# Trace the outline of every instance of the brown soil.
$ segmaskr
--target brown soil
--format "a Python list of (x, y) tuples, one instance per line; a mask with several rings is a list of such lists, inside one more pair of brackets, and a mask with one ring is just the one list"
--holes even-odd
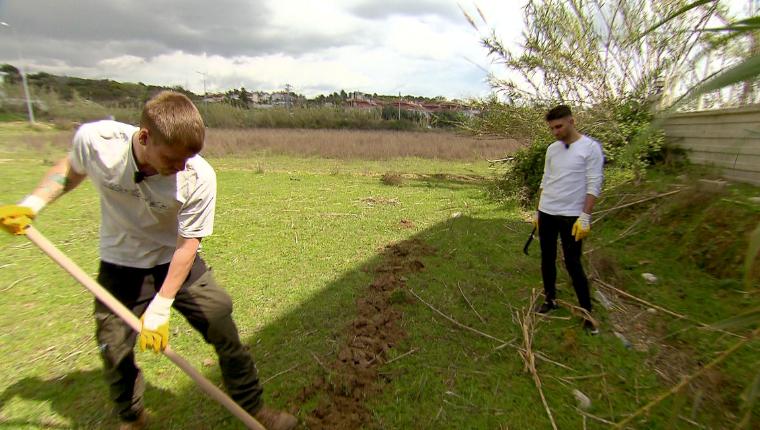
[(398, 199), (394, 198), (375, 197), (369, 196), (371, 197), (361, 198), (361, 202), (366, 204), (370, 206), (381, 205), (389, 205), (393, 206), (401, 204)]
[(401, 219), (399, 225), (404, 228), (414, 228), (415, 226), (414, 222), (410, 220), (406, 219)]
[(343, 342), (331, 362), (323, 364), (327, 375), (319, 377), (309, 386), (303, 389), (298, 400), (302, 403), (314, 398), (318, 398), (318, 406), (305, 418), (308, 429), (353, 429), (360, 428), (369, 421), (370, 414), (365, 405), (367, 399), (380, 391), (378, 368), (387, 361), (387, 352), (406, 336), (400, 324), (402, 313), (391, 305), (397, 301), (392, 294), (405, 286), (406, 274), (424, 270), (424, 264), (418, 259), (422, 256), (434, 254), (434, 249), (418, 239), (414, 239), (387, 246), (383, 252), (380, 264), (374, 269), (375, 277), (362, 296), (356, 300), (356, 317), (346, 328)]

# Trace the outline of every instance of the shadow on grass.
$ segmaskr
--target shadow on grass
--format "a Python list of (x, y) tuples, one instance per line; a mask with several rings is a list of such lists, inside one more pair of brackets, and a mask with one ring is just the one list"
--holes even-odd
[[(438, 288), (448, 282), (450, 286), (461, 284), (475, 305), (482, 304), (506, 284), (511, 273), (520, 272), (526, 264), (537, 274), (537, 265), (521, 255), (522, 232), (512, 234), (505, 229), (503, 219), (480, 219), (464, 216), (448, 220), (409, 237), (404, 243), (418, 243), (430, 248), (428, 252), (403, 255), (405, 248), (386, 248), (322, 288), (284, 317), (266, 326), (244, 341), (252, 351), (265, 387), (265, 402), (276, 407), (290, 410), (308, 423), (308, 428), (358, 428), (344, 423), (331, 426), (316, 418), (339, 384), (344, 383), (340, 378), (340, 355), (352, 340), (347, 339), (356, 323), (361, 301), (371, 293), (385, 293), (382, 299), (400, 318), (392, 323), (401, 335), (385, 339), (382, 331), (389, 328), (386, 321), (379, 322), (374, 338), (381, 339), (385, 347), (375, 350), (377, 357), (366, 386), (350, 408), (356, 406), (358, 411), (346, 410), (347, 415), (356, 412), (360, 425), (369, 425), (372, 418), (370, 401), (382, 393), (382, 385), (390, 381), (389, 376), (381, 376), (382, 363), (402, 352), (393, 349), (404, 343), (402, 313), (416, 308), (429, 317), (428, 309), (407, 293), (394, 293), (410, 286), (425, 292), (426, 297), (434, 297)], [(78, 371), (50, 379), (26, 378), (11, 385), (0, 397), (0, 411), (15, 398), (49, 403), (53, 412), (71, 424), (61, 427), (57, 422), (0, 420), (0, 426), (35, 428), (103, 428), (117, 425), (100, 369), (86, 372)], [(147, 383), (145, 402), (153, 420), (163, 422), (155, 428), (239, 429), (243, 427), (221, 406), (208, 399), (190, 383), (174, 393)], [(233, 316), (241, 329), (251, 325), (253, 321), (237, 311)], [(509, 312), (489, 319), (498, 326), (509, 326)], [(221, 385), (217, 367), (203, 372), (214, 384)], [(468, 312), (459, 316), (464, 323), (477, 325), (478, 321)], [(391, 275), (390, 285), (377, 287), (377, 278)], [(228, 286), (232, 293), (245, 285)], [(440, 330), (442, 326), (433, 326), (431, 331)], [(511, 259), (518, 259), (517, 263), (505, 263)], [(440, 184), (450, 184), (449, 180), (441, 180)]]
[[(461, 216), (436, 225), (384, 249), (352, 270), (345, 273), (275, 323), (269, 324), (248, 341), (264, 380), (285, 371), (265, 385), (265, 401), (295, 412), (311, 429), (334, 428), (359, 428), (378, 424), (371, 410), (372, 401), (382, 394), (383, 386), (393, 381), (382, 364), (408, 350), (407, 340), (422, 333), (406, 333), (410, 329), (425, 325), (427, 342), (434, 342), (440, 329), (448, 333), (449, 325), (430, 324), (431, 311), (409, 293), (410, 288), (436, 303), (443, 299), (449, 310), (454, 306), (457, 319), (476, 328), (484, 326), (463, 301), (458, 288), (466, 292), (468, 300), (486, 314), (488, 329), (505, 339), (515, 337), (510, 312), (490, 313), (488, 308), (499, 299), (508, 302), (521, 300), (529, 294), (529, 288), (515, 285), (510, 279), (515, 273), (534, 273), (537, 283), (539, 278), (537, 259), (522, 256), (522, 243), (529, 230), (511, 232), (505, 228), (503, 219), (483, 219)], [(446, 366), (446, 352), (430, 346), (427, 353), (441, 356), (428, 364)], [(422, 416), (436, 415), (436, 411), (420, 411)], [(388, 308), (398, 313), (398, 318), (388, 314)], [(408, 321), (407, 316), (416, 313), (421, 315)], [(484, 343), (486, 349), (494, 347), (487, 339)], [(385, 428), (404, 428), (395, 423)], [(371, 303), (370, 313), (365, 310), (367, 302)], [(240, 326), (247, 323), (236, 317)], [(446, 186), (458, 186), (442, 180)]]
[[(47, 404), (49, 408), (58, 417), (54, 418), (42, 416), (37, 412), (37, 417), (28, 419), (10, 419), (0, 415), (0, 428), (67, 428), (84, 429), (109, 427), (114, 428), (118, 425), (117, 419), (110, 412), (113, 408), (101, 370), (71, 372), (63, 376), (46, 379), (35, 377), (24, 378), (5, 389), (0, 395), (0, 410), (4, 409), (8, 404), (17, 401), (32, 401)], [(148, 382), (146, 386), (146, 403), (151, 405), (150, 409), (159, 415), (177, 399), (170, 391), (158, 388)]]

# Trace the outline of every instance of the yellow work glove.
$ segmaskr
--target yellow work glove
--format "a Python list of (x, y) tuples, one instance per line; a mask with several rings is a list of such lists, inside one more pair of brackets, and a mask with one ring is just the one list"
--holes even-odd
[(580, 241), (589, 235), (591, 228), (591, 215), (586, 213), (582, 213), (578, 218), (574, 224), (572, 228), (572, 234), (576, 241)]
[(31, 220), (35, 217), (35, 212), (30, 207), (18, 205), (6, 205), (4, 206), (0, 206), (0, 223), (5, 230), (12, 234), (19, 235), (25, 234), (27, 227), (31, 224)]
[(536, 233), (538, 233), (539, 223), (539, 213), (540, 212), (536, 211), (532, 220), (532, 223), (533, 227), (536, 231)]
[(169, 319), (171, 307), (174, 299), (166, 298), (157, 293), (140, 319), (142, 324), (139, 336), (139, 345), (141, 352), (151, 348), (156, 354), (162, 351), (168, 346), (169, 328)]

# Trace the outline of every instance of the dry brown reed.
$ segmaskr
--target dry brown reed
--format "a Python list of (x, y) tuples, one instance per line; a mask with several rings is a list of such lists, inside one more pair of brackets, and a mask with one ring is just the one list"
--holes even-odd
[(207, 135), (207, 143), (204, 153), (210, 156), (245, 156), (251, 153), (264, 151), (272, 154), (343, 159), (383, 160), (406, 157), (416, 157), (428, 159), (455, 160), (473, 160), (497, 158), (516, 150), (521, 145), (518, 141), (510, 139), (484, 139), (448, 132), (412, 132), (345, 130), (267, 129), (209, 129)]
[(527, 306), (515, 312), (514, 316), (520, 326), (523, 339), (523, 348), (519, 351), (524, 363), (525, 370), (531, 374), (539, 394), (553, 430), (557, 430), (557, 426), (545, 395), (542, 388), (542, 382), (540, 378), (535, 364), (535, 360), (538, 355), (533, 349), (533, 338), (537, 322), (535, 318), (535, 307), (539, 294), (535, 289), (532, 289), (530, 299)]
[[(264, 152), (277, 155), (316, 157), (336, 159), (383, 160), (396, 158), (411, 157), (446, 160), (481, 160), (499, 158), (520, 148), (520, 142), (512, 139), (478, 138), (451, 132), (403, 132), (379, 130), (265, 129), (208, 129), (203, 155), (208, 157), (249, 156), (254, 153)], [(24, 135), (21, 139), (27, 149), (43, 151), (51, 150), (66, 151), (76, 130)]]

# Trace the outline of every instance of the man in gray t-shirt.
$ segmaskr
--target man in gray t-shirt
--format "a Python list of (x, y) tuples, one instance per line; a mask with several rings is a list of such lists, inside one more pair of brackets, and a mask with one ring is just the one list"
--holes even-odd
[[(140, 318), (142, 326), (139, 336), (139, 348), (161, 351), (168, 345), (170, 309), (176, 308), (217, 352), (224, 383), (231, 397), (244, 409), (253, 415), (268, 429), (292, 429), (297, 423), (295, 416), (263, 406), (262, 391), (253, 358), (241, 342), (233, 319), (231, 298), (215, 281), (210, 270), (198, 253), (202, 239), (212, 233), (216, 198), (216, 177), (213, 169), (199, 154), (204, 144), (205, 126), (197, 109), (187, 97), (179, 93), (163, 91), (147, 102), (143, 110), (139, 127), (112, 121), (101, 121), (83, 125), (75, 135), (70, 153), (49, 170), (38, 187), (19, 204), (0, 207), (0, 226), (14, 234), (21, 234), (43, 207), (90, 177), (101, 198), (100, 263), (98, 282)], [(95, 313), (98, 341), (112, 398), (122, 421), (121, 429), (143, 429), (146, 423), (143, 401), (144, 384), (141, 370), (136, 366), (133, 351), (138, 335), (103, 304), (96, 300)]]

